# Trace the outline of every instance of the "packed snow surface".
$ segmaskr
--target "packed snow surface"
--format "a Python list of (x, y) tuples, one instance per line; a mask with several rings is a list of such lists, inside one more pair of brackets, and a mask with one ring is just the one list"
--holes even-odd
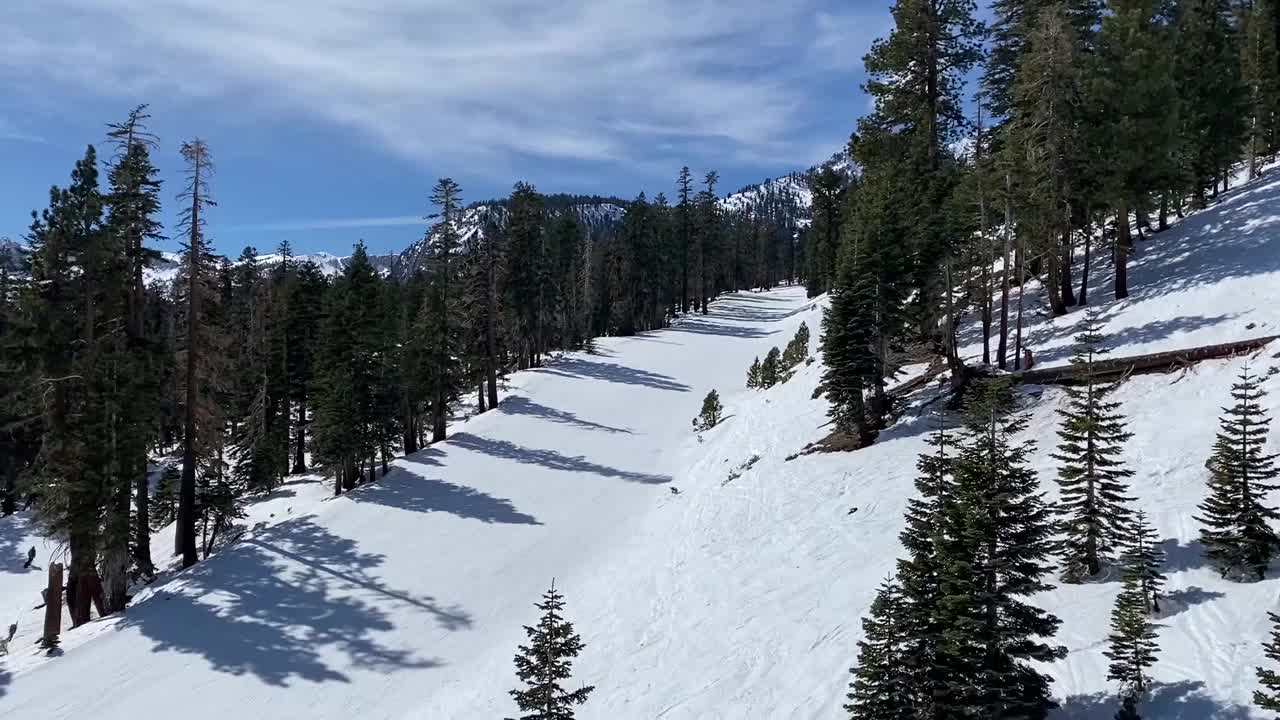
[[(743, 388), (746, 366), (808, 322), (816, 352), (822, 301), (807, 301), (798, 287), (725, 297), (670, 330), (599, 342), (599, 355), (570, 354), (544, 368), (516, 375), (500, 408), (455, 427), (450, 440), (397, 462), (390, 476), (338, 499), (315, 480), (299, 479), (251, 510), (249, 533), (215, 557), (146, 590), (126, 613), (64, 634), (64, 654), (48, 659), (32, 646), (40, 616), (32, 609), (43, 573), (20, 570), (25, 548), (35, 542), (42, 567), (59, 548), (30, 538), (24, 516), (0, 520), (0, 605), (21, 623), (13, 655), (0, 661), (0, 717), (125, 719), (179, 711), (184, 718), (219, 720), (245, 714), (283, 718), (486, 718), (514, 716), (512, 655), (538, 614), (532, 605), (554, 578), (586, 647), (576, 663), (574, 680), (597, 688), (578, 716), (584, 720), (838, 718), (864, 615), (878, 583), (893, 571), (916, 463), (941, 402), (936, 385), (909, 394), (899, 420), (871, 447), (851, 453), (790, 456), (828, 432), (825, 401), (813, 398), (822, 363), (805, 365), (786, 383), (760, 393)], [(1245, 362), (1263, 373), (1274, 364), (1275, 345), (1249, 357), (1206, 362), (1176, 373), (1135, 376), (1116, 392), (1135, 436), (1126, 448), (1136, 503), (1150, 514), (1168, 558), (1166, 610), (1158, 620), (1160, 655), (1144, 717), (1166, 719), (1263, 718), (1250, 704), (1280, 575), (1246, 584), (1223, 581), (1203, 561), (1196, 520), (1219, 408)], [(1280, 184), (1268, 177), (1139, 245), (1130, 300), (1111, 303), (1100, 284), (1092, 297), (1109, 319), (1119, 355), (1276, 333)], [(1034, 599), (1063, 620), (1057, 641), (1068, 648), (1067, 658), (1046, 666), (1061, 706), (1055, 719), (1108, 720), (1118, 707), (1103, 651), (1118, 580), (1110, 576), (1094, 583), (1059, 587)], [(1056, 497), (1052, 451), (1061, 390), (1029, 387), (1020, 396), (1043, 488)], [(1079, 311), (1030, 330), (1042, 357), (1065, 352)], [(710, 388), (721, 391), (726, 416), (719, 426), (696, 435), (689, 423)], [(1269, 380), (1268, 410), (1280, 414), (1280, 380)], [(172, 540), (162, 532), (155, 543), (157, 556)], [(1095, 281), (1110, 272), (1099, 262)]]

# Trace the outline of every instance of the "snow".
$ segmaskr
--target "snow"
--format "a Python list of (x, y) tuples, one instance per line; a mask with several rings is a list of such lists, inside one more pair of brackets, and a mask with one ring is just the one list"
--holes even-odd
[[(746, 366), (808, 323), (816, 353), (823, 300), (807, 301), (799, 287), (725, 297), (669, 330), (600, 341), (598, 355), (570, 354), (546, 368), (517, 374), (500, 408), (455, 426), (452, 439), (397, 462), (390, 476), (336, 500), (316, 479), (300, 479), (251, 511), (252, 531), (207, 562), (156, 583), (125, 613), (64, 634), (64, 655), (48, 659), (32, 648), (39, 614), (24, 610), (38, 593), (39, 576), (12, 566), (32, 540), (23, 517), (0, 520), (0, 609), (23, 614), (13, 656), (0, 661), (0, 718), (131, 718), (181, 709), (190, 720), (225, 718), (244, 709), (280, 718), (471, 718), (511, 716), (512, 657), (552, 576), (587, 647), (575, 665), (575, 681), (597, 686), (580, 719), (839, 718), (863, 617), (878, 583), (894, 570), (905, 507), (941, 390), (936, 383), (912, 392), (898, 421), (871, 447), (851, 453), (790, 456), (828, 432), (825, 400), (813, 398), (822, 362), (802, 365), (790, 381), (762, 392), (744, 389)], [(1205, 362), (1175, 373), (1133, 376), (1115, 393), (1135, 435), (1125, 450), (1137, 503), (1149, 513), (1168, 556), (1167, 610), (1158, 620), (1160, 658), (1144, 718), (1263, 718), (1250, 704), (1269, 619), (1280, 595), (1280, 571), (1255, 584), (1225, 582), (1203, 564), (1196, 519), (1219, 408), (1245, 362), (1264, 370), (1273, 364), (1274, 346), (1247, 357)], [(1268, 177), (1141, 244), (1131, 270), (1132, 298), (1110, 303), (1103, 282), (1094, 288), (1121, 355), (1276, 333), (1280, 180)], [(1117, 580), (1058, 587), (1034, 599), (1064, 621), (1056, 640), (1068, 648), (1067, 658), (1044, 667), (1060, 702), (1057, 720), (1102, 720), (1114, 717), (1116, 688), (1106, 680), (1105, 637)], [(1061, 390), (1029, 386), (1019, 398), (1038, 448), (1032, 459), (1046, 491), (1056, 497), (1052, 450)], [(1041, 363), (1063, 361), (1078, 311), (1061, 320), (1033, 319), (1028, 335)], [(726, 408), (721, 424), (700, 434), (689, 429), (704, 394), (714, 386)], [(1272, 378), (1266, 408), (1280, 415), (1280, 388)], [(172, 541), (164, 532), (155, 540), (156, 555)], [(1101, 261), (1092, 269), (1095, 282), (1109, 273)], [(42, 566), (52, 546), (37, 545)], [(916, 364), (899, 382), (924, 371)]]
[[(1280, 168), (1276, 168), (1255, 182), (1234, 188), (1208, 209), (1191, 215), (1167, 230), (1134, 241), (1136, 248), (1129, 258), (1129, 298), (1114, 302), (1114, 266), (1108, 252), (1094, 249), (1090, 272), (1089, 302), (1103, 308), (1104, 329), (1127, 354), (1138, 355), (1280, 334), (1280, 315), (1275, 311), (1280, 295)], [(1037, 366), (1066, 365), (1081, 314), (1073, 311), (1059, 318), (1049, 318), (1035, 297), (1043, 290), (1037, 282), (1028, 283), (1027, 305), (1024, 311), (1024, 346), (1032, 349)], [(981, 337), (978, 324), (970, 323), (960, 338), (961, 355), (974, 362), (981, 360)], [(1083, 256), (1078, 252), (1072, 275), (1078, 292)], [(1014, 322), (1018, 292), (1013, 290), (1010, 301), (1010, 328)]]

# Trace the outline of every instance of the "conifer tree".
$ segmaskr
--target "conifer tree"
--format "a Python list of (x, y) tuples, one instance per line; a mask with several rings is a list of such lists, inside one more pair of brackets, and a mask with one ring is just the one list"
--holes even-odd
[(768, 389), (778, 383), (782, 371), (781, 362), (781, 355), (779, 350), (775, 345), (766, 355), (760, 369), (760, 387)]
[(1252, 0), (1244, 11), (1242, 35), (1241, 78), (1245, 96), (1246, 118), (1246, 162), (1250, 179), (1258, 177), (1260, 156), (1272, 152), (1280, 127), (1280, 58), (1277, 54), (1276, 20), (1272, 0)]
[(929, 439), (930, 449), (919, 456), (917, 463), (918, 473), (914, 483), (918, 496), (909, 500), (905, 516), (906, 526), (899, 536), (907, 555), (898, 560), (897, 567), (903, 602), (897, 616), (908, 639), (902, 653), (903, 672), (908, 675), (913, 694), (912, 704), (918, 717), (934, 717), (935, 688), (940, 688), (946, 680), (948, 670), (941, 664), (939, 652), (945, 632), (939, 605), (941, 596), (939, 542), (942, 529), (942, 513), (952, 500), (951, 451), (953, 440), (945, 421), (940, 421)]
[(1162, 568), (1164, 561), (1164, 554), (1158, 545), (1155, 531), (1148, 521), (1144, 511), (1139, 510), (1128, 527), (1126, 536), (1121, 541), (1121, 560), (1125, 577), (1133, 577), (1137, 582), (1144, 599), (1144, 609), (1148, 615), (1160, 613), (1160, 591), (1165, 580)]
[[(464, 305), (459, 277), (460, 265), (455, 256), (458, 251), (461, 204), (458, 185), (451, 178), (442, 178), (436, 183), (431, 199), (438, 209), (439, 220), (431, 233), (434, 244), (427, 301), (423, 305), (420, 321), (426, 329), (430, 345), (428, 361), (432, 380), (431, 402), (432, 412), (432, 442), (445, 440), (450, 409), (462, 380), (458, 359), (462, 354), (462, 321), (461, 310)], [(534, 337), (527, 346), (531, 356), (535, 356), (538, 349), (537, 328), (541, 318), (535, 313), (528, 316), (526, 331)], [(540, 263), (540, 253), (524, 260), (536, 266)], [(536, 305), (536, 298), (530, 300)]]
[(1108, 637), (1109, 647), (1103, 654), (1111, 661), (1108, 671), (1108, 679), (1119, 681), (1121, 688), (1121, 695), (1141, 697), (1149, 688), (1151, 680), (1146, 671), (1156, 662), (1157, 636), (1147, 615), (1145, 595), (1137, 577), (1127, 576), (1123, 588), (1117, 597), (1111, 615), (1111, 633)]
[(749, 388), (762, 388), (761, 380), (762, 364), (758, 355), (748, 369), (746, 386)]
[[(147, 473), (147, 448), (154, 439), (154, 420), (162, 389), (158, 380), (167, 361), (162, 347), (149, 335), (146, 323), (148, 301), (143, 271), (154, 253), (146, 244), (163, 239), (162, 226), (158, 216), (161, 207), (158, 171), (149, 158), (157, 140), (147, 129), (146, 105), (136, 106), (123, 122), (108, 125), (108, 137), (116, 144), (116, 154), (108, 170), (109, 193), (106, 197), (107, 231), (115, 237), (115, 246), (124, 253), (122, 290), (125, 294), (127, 352), (116, 372), (115, 386), (124, 424), (117, 436), (120, 447), (120, 481), (115, 485), (111, 544), (115, 553), (128, 553), (132, 543), (132, 559), (141, 577), (149, 580), (154, 572), (150, 549), (149, 484)], [(114, 609), (124, 609), (124, 572), (117, 572), (109, 583), (108, 602)], [(132, 537), (120, 538), (120, 533), (128, 534), (130, 495), (132, 491), (135, 525)], [(111, 564), (118, 569), (127, 564), (118, 558)]]
[(564, 598), (556, 589), (553, 581), (551, 587), (543, 596), (543, 601), (534, 606), (543, 613), (538, 625), (524, 627), (529, 645), (521, 645), (515, 659), (518, 679), (526, 686), (509, 692), (523, 713), (518, 720), (571, 720), (575, 717), (574, 707), (585, 703), (594, 687), (588, 685), (572, 691), (564, 689), (563, 683), (571, 677), (571, 663), (585, 647), (572, 625), (563, 615)]
[(1026, 417), (1010, 416), (1011, 397), (1006, 383), (990, 380), (973, 389), (966, 407), (968, 419), (959, 437), (956, 456), (948, 464), (953, 479), (938, 519), (939, 626), (943, 633), (936, 661), (943, 670), (934, 690), (937, 710), (947, 716), (970, 717), (1044, 718), (1056, 704), (1049, 695), (1049, 678), (1029, 663), (1051, 661), (1065, 655), (1065, 649), (1048, 643), (1059, 625), (1059, 619), (1025, 600), (1048, 588), (1046, 559), (1053, 550), (1051, 513), (1027, 460), (1034, 444), (1013, 442), (1026, 426)]
[(911, 685), (912, 678), (907, 671), (905, 648), (911, 641), (903, 622), (906, 605), (898, 584), (891, 578), (882, 582), (867, 615), (862, 621), (864, 638), (858, 642), (859, 653), (856, 666), (850, 670), (853, 677), (844, 707), (851, 720), (894, 720), (898, 718), (915, 716), (910, 709), (918, 688)]
[[(1255, 670), (1257, 677), (1262, 689), (1255, 691), (1253, 697), (1254, 704), (1262, 709), (1280, 713), (1280, 673), (1272, 669), (1259, 666)], [(1280, 614), (1268, 611), (1268, 616), (1272, 623), (1270, 642), (1263, 642), (1264, 655), (1273, 663), (1280, 663)]]
[(181, 153), (186, 165), (186, 186), (177, 199), (184, 204), (179, 217), (179, 230), (184, 234), (184, 303), (182, 360), (184, 367), (184, 385), (183, 470), (177, 515), (176, 552), (182, 555), (183, 568), (193, 566), (199, 559), (196, 541), (197, 501), (197, 464), (208, 462), (215, 456), (222, 428), (214, 390), (219, 372), (217, 365), (222, 350), (220, 337), (211, 323), (206, 322), (207, 305), (216, 302), (211, 286), (214, 281), (212, 263), (205, 236), (205, 210), (215, 205), (209, 190), (209, 180), (213, 170), (211, 154), (204, 140), (196, 139), (181, 145)]
[(712, 389), (705, 397), (698, 417), (693, 420), (695, 430), (700, 431), (709, 430), (719, 423), (723, 410), (717, 391)]
[(1117, 542), (1128, 534), (1127, 480), (1133, 474), (1118, 457), (1124, 444), (1132, 435), (1124, 430), (1125, 421), (1118, 411), (1119, 403), (1105, 399), (1117, 386), (1098, 383), (1094, 363), (1107, 353), (1099, 312), (1091, 307), (1082, 321), (1075, 353), (1071, 359), (1079, 387), (1067, 386), (1067, 408), (1057, 411), (1063, 422), (1058, 432), (1061, 442), (1052, 457), (1060, 462), (1058, 482), (1061, 488), (1060, 505), (1066, 537), (1062, 550), (1065, 581), (1079, 582), (1098, 573), (1104, 561), (1111, 557)]
[(845, 203), (843, 180), (835, 170), (828, 165), (807, 176), (807, 182), (812, 194), (812, 222), (807, 237), (805, 282), (808, 297), (814, 297), (828, 291), (834, 279), (841, 236), (842, 213)]
[(1223, 410), (1213, 454), (1209, 461), (1208, 498), (1200, 505), (1201, 541), (1205, 547), (1205, 555), (1224, 577), (1252, 576), (1261, 581), (1280, 543), (1269, 522), (1280, 518), (1275, 508), (1267, 504), (1267, 495), (1277, 487), (1274, 480), (1280, 471), (1275, 465), (1276, 455), (1263, 452), (1271, 420), (1259, 402), (1266, 392), (1260, 388), (1261, 380), (1246, 366), (1230, 391), (1235, 404)]

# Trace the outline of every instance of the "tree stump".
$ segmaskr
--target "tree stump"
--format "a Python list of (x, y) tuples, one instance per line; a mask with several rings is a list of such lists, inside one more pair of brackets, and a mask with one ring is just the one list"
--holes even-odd
[(58, 646), (62, 619), (63, 571), (63, 565), (59, 563), (51, 563), (48, 572), (48, 583), (46, 591), (45, 619), (43, 632), (40, 644), (42, 648), (51, 649)]

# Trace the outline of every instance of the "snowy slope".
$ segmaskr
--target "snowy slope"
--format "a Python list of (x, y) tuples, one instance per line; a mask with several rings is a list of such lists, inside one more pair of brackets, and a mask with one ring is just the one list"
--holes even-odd
[[(1275, 309), (1280, 301), (1280, 168), (1275, 168), (1258, 180), (1228, 192), (1217, 204), (1135, 244), (1129, 267), (1129, 298), (1114, 302), (1114, 266), (1108, 253), (1095, 251), (1090, 270), (1089, 303), (1104, 307), (1105, 329), (1128, 354), (1142, 354), (1280, 334), (1280, 313)], [(1033, 351), (1037, 366), (1064, 365), (1069, 356), (1079, 314), (1050, 319), (1039, 301), (1040, 285), (1030, 282), (1024, 312), (1024, 344)], [(981, 358), (981, 338), (977, 324), (970, 323), (961, 338), (961, 354), (974, 363)], [(1078, 291), (1083, 257), (1078, 253), (1072, 274)], [(1011, 292), (1010, 323), (1016, 311), (1018, 292)]]
[[(684, 483), (679, 450), (706, 389), (737, 386), (751, 358), (786, 340), (805, 301), (800, 290), (724, 299), (709, 317), (690, 318), (677, 328), (639, 337), (600, 341), (601, 355), (575, 355), (517, 378), (521, 390), (499, 408), (456, 429), (451, 440), (398, 462), (392, 476), (338, 500), (298, 500), (284, 520), (246, 536), (239, 544), (141, 597), (123, 618), (107, 619), (65, 636), (65, 655), (48, 661), (26, 645), (2, 666), (11, 677), (0, 703), (0, 717), (64, 717), (91, 705), (97, 717), (112, 718), (159, 712), (198, 686), (202, 700), (185, 714), (195, 718), (222, 718), (242, 707), (265, 707), (280, 717), (490, 717), (511, 710), (505, 692), (521, 624), (533, 620), (532, 604), (554, 576), (594, 653), (582, 663), (582, 679), (613, 687), (625, 676), (615, 643), (649, 624), (647, 599), (600, 580), (612, 576), (633, 584), (655, 571), (655, 559), (634, 544), (653, 515), (688, 520), (668, 486)], [(662, 700), (637, 688), (634, 696), (602, 692), (595, 717), (626, 717), (630, 704), (641, 701), (640, 718)], [(676, 534), (648, 550), (664, 559)], [(72, 689), (68, 677), (84, 678)]]

